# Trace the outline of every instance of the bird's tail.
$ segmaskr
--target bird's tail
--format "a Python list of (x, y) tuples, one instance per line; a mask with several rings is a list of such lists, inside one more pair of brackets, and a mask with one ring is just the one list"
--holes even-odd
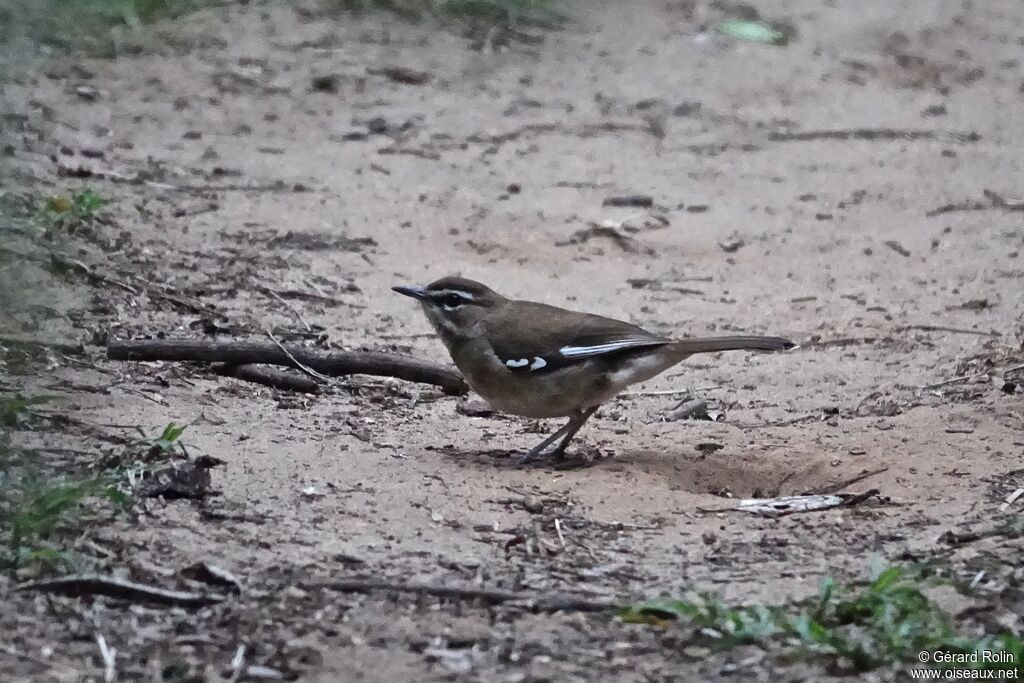
[(724, 336), (716, 337), (683, 339), (672, 342), (672, 348), (682, 354), (691, 354), (737, 350), (772, 351), (781, 351), (795, 348), (796, 344), (786, 338), (767, 336)]

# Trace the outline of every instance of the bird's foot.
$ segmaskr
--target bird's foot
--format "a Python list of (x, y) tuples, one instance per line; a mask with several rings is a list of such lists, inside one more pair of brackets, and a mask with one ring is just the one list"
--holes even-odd
[(536, 466), (549, 466), (557, 470), (575, 469), (589, 466), (612, 457), (611, 453), (606, 454), (595, 448), (593, 449), (582, 449), (572, 453), (568, 453), (563, 449), (558, 449), (536, 452), (532, 451), (513, 457), (513, 463), (520, 468)]
[(535, 465), (550, 464), (557, 464), (565, 459), (565, 449), (556, 447), (554, 448), (549, 447), (547, 448), (535, 448), (525, 453), (513, 457), (513, 463), (519, 467), (526, 467)]
[(553, 464), (553, 468), (557, 470), (577, 469), (592, 466), (604, 460), (611, 458), (611, 454), (602, 453), (599, 449), (595, 448), (587, 451), (580, 451), (572, 455), (564, 456)]

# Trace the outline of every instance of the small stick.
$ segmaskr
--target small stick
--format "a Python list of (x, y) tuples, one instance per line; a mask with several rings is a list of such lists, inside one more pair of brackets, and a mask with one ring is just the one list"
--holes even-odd
[(304, 326), (307, 331), (311, 331), (312, 329), (309, 323), (304, 318), (298, 309), (274, 291), (268, 288), (263, 288), (263, 291), (270, 295), (291, 311), (295, 316)]
[(153, 402), (164, 407), (168, 407), (169, 405), (163, 398), (158, 395), (152, 396), (140, 390), (124, 385), (120, 385), (120, 388), (124, 391), (131, 394), (136, 395), (145, 399)]
[(65, 257), (55, 252), (50, 252), (51, 263), (65, 271), (74, 271), (84, 276), (88, 279), (117, 287), (137, 296), (140, 292), (134, 287), (126, 283), (104, 274), (100, 273), (93, 268), (80, 261)]
[(268, 329), (264, 328), (264, 332), (271, 340), (294, 364), (297, 368), (314, 378), (322, 381), (329, 382), (330, 378), (308, 367), (296, 359), (292, 353), (286, 349)]
[(206, 315), (226, 320), (227, 316), (219, 312), (211, 306), (196, 300), (191, 300), (183, 296), (169, 292), (165, 289), (162, 291), (155, 288), (147, 288), (146, 293), (151, 297), (169, 302), (174, 305), (199, 315)]
[(663, 419), (667, 421), (672, 421), (694, 417), (699, 419), (707, 416), (707, 402), (701, 399), (693, 399), (682, 403), (679, 407), (663, 415)]
[(746, 424), (736, 424), (735, 426), (746, 429), (789, 426), (813, 420), (820, 420), (820, 414), (809, 414), (789, 419), (775, 422), (766, 422)]
[(231, 675), (228, 683), (236, 683), (239, 679), (244, 668), (246, 649), (246, 645), (240, 643), (231, 662)]
[(617, 395), (621, 398), (628, 397), (645, 397), (668, 396), (686, 396), (692, 393), (690, 389), (680, 389), (678, 390), (641, 391), (636, 391), (624, 392)]
[(910, 140), (932, 139), (945, 140), (956, 142), (976, 142), (982, 138), (977, 132), (942, 131), (880, 128), (853, 128), (851, 129), (833, 129), (792, 132), (773, 131), (768, 134), (769, 141), (787, 142), (792, 141), (838, 140), (854, 139), (859, 140), (897, 140), (901, 139)]
[(1005, 512), (1019, 499), (1024, 495), (1024, 488), (1018, 488), (1008, 495), (1000, 506), (1000, 511)]
[(539, 596), (521, 592), (449, 586), (420, 583), (405, 583), (366, 579), (348, 579), (321, 583), (307, 584), (306, 588), (320, 588), (342, 592), (363, 592), (375, 590), (384, 590), (466, 600), (480, 600), (489, 604), (524, 603), (542, 612), (572, 611), (587, 612), (611, 611), (620, 608), (618, 603), (567, 596)]
[(860, 474), (835, 484), (828, 485), (817, 490), (812, 491), (809, 495), (826, 495), (836, 493), (841, 490), (858, 483), (873, 476), (886, 472), (889, 468), (881, 468), (876, 470), (863, 472)]
[(957, 334), (964, 334), (981, 336), (1000, 337), (1001, 333), (994, 331), (987, 332), (962, 328), (924, 324), (912, 324), (899, 327), (895, 329), (903, 331), (914, 330), (937, 332), (945, 332)]
[(554, 522), (557, 535), (560, 543), (563, 548), (566, 547), (565, 539), (562, 531), (560, 518), (556, 517)]
[(870, 489), (870, 490), (857, 494), (844, 494), (850, 497), (845, 497), (841, 507), (848, 507), (855, 506), (873, 497), (878, 496), (880, 492), (879, 489)]
[(651, 391), (638, 391), (624, 392), (617, 395), (620, 397), (646, 397), (669, 396), (682, 396), (694, 393), (721, 389), (720, 385), (701, 387), (693, 389), (663, 390)]
[(99, 366), (93, 363), (76, 358), (63, 353), (57, 352), (57, 355), (64, 359), (66, 361), (78, 365), (92, 369), (105, 374), (115, 374), (113, 371)]
[(987, 376), (990, 373), (986, 372), (983, 372), (960, 376), (939, 382), (922, 386), (920, 390), (925, 391), (931, 390), (945, 386), (969, 381)]
[(170, 590), (99, 575), (72, 575), (18, 584), (13, 590), (20, 591), (32, 590), (76, 597), (87, 595), (101, 595), (136, 602), (145, 602), (186, 607), (198, 607), (212, 604), (223, 600), (220, 596)]
[(799, 348), (823, 348), (833, 346), (845, 346), (861, 344), (870, 344), (878, 341), (878, 337), (848, 337), (846, 338), (839, 338), (801, 344)]
[(109, 648), (102, 634), (97, 632), (95, 637), (104, 666), (104, 683), (112, 683), (116, 678), (116, 651)]

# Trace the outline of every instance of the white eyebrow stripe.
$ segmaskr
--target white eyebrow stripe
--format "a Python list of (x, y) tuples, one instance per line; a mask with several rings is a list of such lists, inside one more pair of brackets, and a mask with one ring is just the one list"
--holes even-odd
[(564, 346), (559, 349), (559, 353), (564, 357), (575, 357), (602, 354), (633, 347), (653, 345), (663, 343), (651, 340), (631, 339), (590, 346)]
[(523, 358), (521, 359), (510, 359), (505, 361), (505, 365), (510, 368), (518, 368), (527, 366), (530, 362), (529, 359)]
[(530, 365), (530, 370), (532, 371), (541, 369), (547, 366), (547, 362), (541, 357), (534, 357), (533, 361)]
[(450, 294), (454, 294), (471, 301), (475, 301), (475, 296), (472, 294), (463, 290), (451, 289), (444, 289), (442, 290), (432, 290), (427, 292), (429, 296), (445, 296)]

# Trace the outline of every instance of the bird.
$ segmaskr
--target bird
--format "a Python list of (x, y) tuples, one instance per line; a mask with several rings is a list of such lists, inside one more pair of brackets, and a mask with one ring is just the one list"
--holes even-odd
[(498, 411), (533, 418), (569, 417), (568, 422), (520, 458), (519, 463), (562, 459), (570, 442), (599, 407), (631, 385), (656, 376), (694, 354), (734, 350), (781, 351), (795, 348), (796, 344), (782, 337), (752, 335), (673, 339), (653, 333), (631, 323), (536, 302), (508, 298), (479, 282), (459, 276), (446, 276), (425, 286), (392, 286), (394, 292), (416, 299), (468, 385)]

